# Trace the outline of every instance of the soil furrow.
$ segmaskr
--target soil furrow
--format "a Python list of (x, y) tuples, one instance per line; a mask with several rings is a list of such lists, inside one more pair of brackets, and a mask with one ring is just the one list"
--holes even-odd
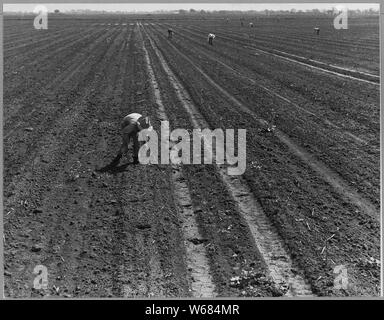
[[(296, 103), (281, 95), (272, 89), (268, 88), (263, 85), (259, 83), (254, 79), (250, 77), (228, 65), (222, 61), (216, 59), (215, 61), (222, 66), (227, 69), (234, 73), (239, 77), (245, 79), (253, 85), (261, 88), (265, 91), (271, 95), (280, 99), (288, 103), (303, 112), (311, 116), (316, 118), (317, 121), (321, 121), (326, 125), (331, 127), (337, 130), (343, 131), (343, 135), (344, 134), (353, 139), (360, 144), (367, 145), (368, 143), (367, 141), (357, 136), (350, 132), (349, 132), (335, 124), (331, 120), (325, 119), (321, 116), (300, 106)], [(202, 54), (211, 60), (211, 58), (208, 53), (206, 53), (201, 50), (198, 53)]]
[[(110, 51), (107, 43), (102, 43), (103, 49), (94, 54), (94, 59), (88, 59), (87, 70), (84, 67), (81, 74), (75, 74), (78, 81), (74, 81), (75, 87), (70, 87), (69, 91), (67, 86), (72, 86), (73, 83), (63, 87), (57, 88), (57, 92), (50, 93), (52, 94), (46, 97), (45, 105), (42, 105), (42, 101), (38, 101), (38, 107), (33, 108), (31, 112), (36, 109), (37, 116), (32, 117), (28, 117), (29, 114), (26, 111), (24, 121), (28, 121), (28, 125), (32, 127), (33, 131), (26, 136), (25, 131), (17, 130), (6, 140), (5, 162), (7, 166), (7, 171), (12, 169), (17, 171), (19, 167), (26, 163), (29, 157), (38, 147), (38, 137), (41, 132), (49, 130), (59, 119), (59, 115), (64, 113), (68, 110), (68, 106), (82, 98), (81, 94), (81, 90), (85, 90), (84, 84), (85, 86), (87, 84), (80, 80), (91, 79), (97, 75), (97, 68), (91, 68), (101, 61), (108, 50)], [(15, 145), (16, 141), (20, 141), (21, 137), (27, 151), (24, 156), (23, 154), (12, 154), (12, 146)], [(120, 35), (117, 31), (113, 35), (113, 41)], [(42, 109), (49, 104), (50, 108), (43, 113)], [(56, 97), (53, 106), (51, 101)], [(98, 41), (96, 45), (101, 46)], [(63, 100), (57, 99), (59, 96)], [(12, 167), (8, 163), (12, 163)], [(8, 183), (6, 179), (6, 185)]]
[[(202, 242), (196, 244), (192, 241), (202, 239), (198, 229), (197, 223), (194, 217), (195, 208), (193, 208), (190, 193), (180, 166), (173, 165), (171, 177), (175, 196), (175, 200), (178, 204), (180, 217), (182, 221), (182, 227), (185, 239), (184, 242), (186, 249), (188, 270), (190, 271), (190, 284), (192, 296), (197, 297), (215, 297), (215, 287), (212, 280), (206, 252)], [(152, 83), (153, 94), (158, 107), (158, 118), (164, 121), (169, 121), (162, 101), (158, 84), (155, 77), (147, 51), (143, 44), (143, 48), (145, 55), (146, 65), (148, 74)]]
[[(283, 243), (252, 195), (248, 188), (241, 178), (233, 178), (228, 175), (225, 168), (218, 166), (218, 169), (223, 180), (234, 199), (238, 204), (239, 209), (248, 224), (258, 248), (269, 268), (269, 271), (273, 279), (278, 286), (282, 287), (287, 286), (287, 295), (306, 295), (311, 294), (310, 288), (303, 278), (297, 272), (293, 273), (294, 266), (291, 258), (284, 248)], [(161, 54), (154, 45), (149, 36), (150, 43), (158, 56), (165, 71), (168, 75), (179, 97), (180, 101), (189, 114), (193, 123), (195, 128), (209, 128), (207, 123), (191, 102), (192, 100), (187, 93), (168, 66)]]
[[(359, 208), (365, 213), (377, 219), (378, 219), (378, 211), (375, 205), (372, 204), (369, 200), (365, 199), (349, 186), (338, 174), (334, 172), (324, 164), (319, 161), (295, 143), (283, 132), (275, 128), (275, 136), (282, 142), (296, 155), (304, 162), (306, 163), (339, 193)], [(249, 115), (256, 121), (262, 125), (268, 125), (268, 122), (258, 116), (251, 110), (234, 97), (227, 91), (218, 84), (200, 68), (188, 57), (179, 50), (174, 45), (170, 44), (178, 54), (182, 56), (187, 61), (216, 89), (229, 99), (232, 103)]]
[[(309, 166), (305, 165), (282, 143), (271, 133), (263, 133), (266, 127), (257, 124), (248, 114), (240, 111), (232, 106), (221, 93), (210, 89), (210, 83), (191, 66), (182, 59), (171, 48), (168, 41), (163, 41), (159, 49), (162, 53), (166, 53), (168, 63), (181, 79), (189, 92), (193, 94), (193, 102), (199, 106), (200, 111), (213, 127), (246, 127), (251, 137), (248, 142), (249, 152), (247, 156), (247, 168), (244, 177), (249, 184), (253, 193), (261, 201), (266, 212), (276, 228), (308, 277), (316, 293), (323, 294), (330, 291), (325, 287), (330, 275), (330, 266), (326, 261), (348, 265), (349, 273), (355, 274), (354, 281), (359, 290), (371, 290), (374, 286), (372, 281), (367, 286), (359, 275), (361, 269), (350, 262), (359, 260), (368, 252), (357, 249), (349, 250), (347, 244), (343, 244), (344, 240), (348, 238), (348, 243), (364, 241), (367, 233), (371, 234), (372, 244), (367, 245), (374, 250), (370, 253), (377, 256), (375, 231), (377, 228), (362, 230), (356, 223), (360, 226), (363, 221), (370, 220), (373, 227), (376, 223), (358, 210), (334, 192), (325, 181), (321, 181)], [(315, 246), (327, 240), (325, 234), (331, 235), (329, 230), (340, 230), (344, 230), (333, 249), (332, 260), (328, 258), (324, 260), (322, 247)], [(377, 269), (373, 272), (377, 277)], [(172, 112), (179, 112), (177, 108)]]

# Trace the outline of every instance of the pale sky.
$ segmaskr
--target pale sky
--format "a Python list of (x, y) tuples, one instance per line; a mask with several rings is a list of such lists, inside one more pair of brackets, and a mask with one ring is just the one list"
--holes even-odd
[[(236, 3), (232, 4), (228, 3), (118, 3), (114, 4), (110, 3), (100, 3), (96, 4), (84, 3), (72, 3), (50, 4), (44, 4), (50, 13), (57, 8), (62, 12), (73, 10), (85, 9), (101, 11), (116, 11), (139, 12), (146, 12), (162, 10), (174, 10), (183, 9), (188, 10), (192, 8), (196, 10), (239, 10), (243, 11), (250, 10), (289, 10), (293, 9), (300, 10), (314, 9), (314, 8), (327, 10), (338, 6), (338, 3), (304, 3), (300, 4), (276, 3), (260, 4), (252, 3)], [(3, 12), (33, 12), (33, 9), (39, 4), (3, 4)], [(339, 5), (346, 7), (350, 10), (358, 9), (362, 10), (372, 8), (379, 11), (379, 4), (359, 3), (354, 3), (350, 4), (346, 3), (340, 3)]]

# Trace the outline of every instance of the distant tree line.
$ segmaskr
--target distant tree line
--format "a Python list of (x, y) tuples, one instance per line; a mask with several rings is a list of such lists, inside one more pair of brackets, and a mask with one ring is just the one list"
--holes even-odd
[[(192, 15), (241, 15), (245, 16), (254, 15), (266, 16), (281, 15), (319, 15), (326, 16), (333, 15), (339, 11), (335, 9), (331, 10), (321, 10), (317, 9), (307, 10), (298, 10), (294, 9), (288, 10), (269, 10), (257, 11), (253, 10), (247, 11), (238, 11), (216, 10), (209, 11), (207, 10), (197, 10), (192, 8), (189, 10), (184, 10), (184, 9), (168, 11), (164, 10), (160, 10), (151, 12), (134, 12), (116, 11), (112, 12), (110, 11), (82, 9), (67, 11), (62, 13), (57, 8), (52, 13), (59, 14), (74, 14), (85, 15), (106, 14), (113, 15), (117, 14), (121, 15), (128, 14), (169, 14)], [(380, 10), (375, 10), (371, 8), (366, 10), (348, 10), (348, 14), (351, 16), (370, 15), (378, 15)], [(6, 12), (4, 13), (15, 15), (33, 14), (31, 11), (30, 13), (24, 12)]]
[[(257, 11), (253, 10), (247, 11), (233, 11), (221, 10), (213, 11), (198, 10), (192, 9), (188, 10), (180, 9), (177, 13), (186, 15), (189, 14), (200, 14), (223, 15), (231, 15), (235, 14), (250, 15), (287, 15), (291, 14), (298, 15), (332, 15), (340, 11), (335, 8), (331, 10), (321, 10), (317, 9), (305, 10), (298, 10), (294, 9), (288, 10), (269, 10)], [(372, 8), (364, 10), (348, 10), (348, 12), (351, 16), (366, 15), (375, 15), (379, 14), (379, 10), (375, 10)]]

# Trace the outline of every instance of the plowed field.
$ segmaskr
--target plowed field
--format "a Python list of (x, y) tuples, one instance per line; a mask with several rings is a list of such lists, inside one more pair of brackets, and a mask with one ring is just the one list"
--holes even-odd
[[(254, 21), (254, 29), (234, 19), (185, 20), (153, 15), (148, 17), (133, 16), (51, 19), (47, 30), (34, 30), (32, 18), (4, 19), (4, 204), (5, 294), (10, 297), (137, 297), (322, 296), (375, 296), (379, 294), (380, 256), (379, 26), (378, 18), (354, 18), (347, 30), (335, 30), (331, 20), (265, 18)], [(247, 168), (242, 176), (230, 176), (222, 165), (133, 165), (129, 154), (117, 167), (109, 167), (121, 144), (120, 123), (123, 117), (133, 112), (151, 115), (155, 130), (160, 130), (160, 120), (168, 120), (172, 128), (247, 129)], [(34, 269), (39, 264), (48, 269), (48, 287), (44, 290), (33, 289)], [(334, 286), (339, 265), (347, 271), (348, 285), (341, 289)], [(211, 31), (217, 35), (212, 46), (208, 45), (207, 36)], [(312, 32), (314, 23), (322, 28), (319, 37)], [(171, 27), (176, 33), (168, 40), (167, 30)]]

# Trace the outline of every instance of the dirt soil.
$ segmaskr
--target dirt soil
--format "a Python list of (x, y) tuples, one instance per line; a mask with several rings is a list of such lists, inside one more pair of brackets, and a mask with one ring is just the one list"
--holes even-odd
[[(239, 205), (215, 165), (181, 165), (179, 175), (191, 200), (186, 211), (178, 198), (173, 167), (168, 165), (133, 165), (130, 152), (114, 167), (110, 165), (121, 145), (120, 122), (125, 115), (135, 112), (151, 116), (156, 131), (160, 130), (159, 100), (172, 128), (194, 129), (194, 122), (175, 88), (175, 83), (191, 98), (190, 102), (210, 128), (247, 129), (247, 166), (242, 181), (267, 217), (294, 265), (292, 272), (302, 275), (315, 296), (375, 296), (379, 294), (380, 268), (379, 88), (376, 84), (326, 73), (264, 53), (255, 54), (254, 47), (264, 48), (273, 42), (273, 48), (292, 54), (299, 54), (277, 29), (270, 27), (270, 35), (245, 31), (233, 21), (229, 25), (223, 20), (184, 21), (143, 17), (139, 20), (124, 16), (120, 18), (52, 20), (49, 30), (33, 31), (31, 19), (4, 19), (4, 241), (5, 295), (11, 297), (68, 297), (184, 297), (205, 295), (192, 289), (199, 273), (190, 263), (195, 251), (207, 258), (202, 263), (212, 279), (215, 297), (283, 296), (287, 290), (274, 282), (267, 260), (255, 239)], [(319, 51), (311, 50), (312, 34), (303, 36), (301, 56), (355, 70), (351, 74), (359, 78), (359, 71), (376, 75), (378, 38), (364, 36), (377, 27), (372, 19), (354, 33), (338, 38), (327, 29), (316, 45)], [(48, 269), (48, 287), (44, 290), (34, 289), (35, 269), (40, 264)], [(334, 287), (335, 267), (345, 266), (348, 273), (348, 287), (340, 290)], [(200, 238), (188, 238), (183, 222), (185, 212), (193, 212), (193, 222)], [(290, 21), (285, 36), (298, 40), (300, 30)], [(216, 38), (212, 47), (204, 39), (208, 29), (226, 38)], [(173, 40), (167, 39), (166, 29), (171, 25), (176, 32)], [(352, 39), (358, 49), (345, 53), (344, 48), (352, 48)], [(155, 76), (155, 85), (148, 72), (151, 67)]]

